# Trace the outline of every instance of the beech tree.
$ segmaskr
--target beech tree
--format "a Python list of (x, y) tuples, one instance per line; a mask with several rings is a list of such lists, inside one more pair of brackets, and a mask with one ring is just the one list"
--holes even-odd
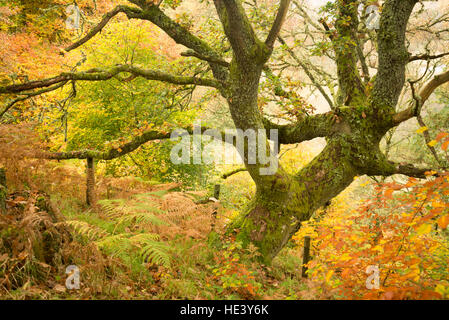
[[(269, 27), (262, 33), (256, 31), (248, 15), (248, 5), (239, 0), (214, 0), (213, 3), (225, 37), (232, 51), (232, 60), (224, 59), (224, 52), (220, 52), (168, 16), (157, 1), (145, 0), (129, 0), (129, 5), (120, 5), (105, 15), (101, 21), (82, 38), (65, 49), (70, 51), (82, 46), (102, 30), (115, 15), (124, 14), (129, 19), (147, 20), (156, 25), (177, 43), (189, 49), (183, 54), (207, 62), (210, 72), (200, 77), (169, 74), (131, 64), (104, 66), (84, 71), (62, 73), (53, 77), (2, 86), (0, 94), (24, 99), (41, 94), (81, 81), (104, 81), (121, 75), (130, 78), (140, 77), (153, 81), (163, 81), (181, 86), (192, 85), (214, 88), (226, 101), (235, 126), (241, 130), (278, 129), (279, 144), (296, 144), (319, 137), (326, 137), (326, 147), (311, 162), (295, 174), (289, 174), (280, 166), (274, 175), (262, 175), (260, 169), (269, 165), (248, 162), (249, 144), (245, 144), (242, 156), (246, 168), (256, 185), (255, 197), (240, 218), (230, 227), (230, 232), (237, 232), (237, 238), (246, 243), (254, 243), (260, 250), (263, 262), (269, 263), (316, 210), (324, 205), (348, 186), (356, 176), (365, 175), (386, 177), (397, 174), (426, 179), (426, 172), (434, 168), (419, 168), (409, 164), (391, 162), (381, 150), (379, 144), (387, 132), (408, 120), (419, 116), (424, 103), (438, 87), (449, 81), (449, 71), (436, 75), (418, 90), (411, 84), (413, 103), (406, 107), (397, 104), (406, 82), (406, 67), (411, 61), (441, 59), (445, 53), (419, 55), (409, 52), (406, 43), (406, 32), (412, 12), (420, 0), (385, 0), (381, 6), (379, 28), (374, 31), (359, 28), (361, 21), (358, 9), (360, 4), (368, 5), (371, 1), (337, 0), (332, 4), (335, 16), (332, 24), (306, 17), (304, 25), (296, 28), (307, 28), (309, 24), (321, 29), (328, 38), (335, 62), (338, 87), (335, 101), (327, 96), (331, 111), (320, 114), (301, 113), (294, 121), (284, 123), (267, 118), (260, 108), (260, 84), (262, 73), (270, 74), (269, 60), (279, 44), (287, 44), (280, 33), (291, 4), (291, 0), (280, 0), (271, 18)], [(65, 153), (45, 153), (48, 159), (111, 159), (132, 151), (147, 141), (168, 138), (170, 133), (153, 130), (141, 135), (125, 145), (109, 151), (83, 150)], [(371, 77), (360, 44), (360, 34), (369, 33), (375, 44), (376, 74)], [(288, 92), (278, 87), (275, 94), (288, 96)], [(311, 81), (321, 87), (316, 79), (308, 74)], [(9, 103), (3, 113), (13, 105)], [(322, 87), (319, 92), (326, 93)]]

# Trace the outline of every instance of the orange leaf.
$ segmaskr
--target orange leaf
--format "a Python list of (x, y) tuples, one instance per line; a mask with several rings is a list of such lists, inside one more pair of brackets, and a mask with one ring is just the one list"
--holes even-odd
[(386, 190), (384, 194), (386, 199), (390, 199), (392, 198), (392, 194), (394, 190), (393, 189), (389, 189), (387, 190)]
[(449, 224), (449, 215), (446, 215), (442, 217), (438, 220), (438, 226), (442, 229), (446, 229)]
[(445, 142), (444, 142), (441, 147), (442, 149), (442, 150), (446, 151), (449, 145), (449, 140)]
[(449, 135), (449, 133), (445, 132), (440, 132), (437, 136), (435, 140), (439, 141), (443, 139), (445, 137)]

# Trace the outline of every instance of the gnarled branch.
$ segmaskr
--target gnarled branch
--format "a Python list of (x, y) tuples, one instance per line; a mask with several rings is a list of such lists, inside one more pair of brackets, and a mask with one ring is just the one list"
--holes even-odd
[[(108, 80), (116, 76), (121, 73), (130, 73), (133, 75), (142, 77), (147, 79), (165, 82), (180, 85), (187, 85), (191, 84), (216, 88), (221, 89), (223, 85), (223, 82), (213, 79), (202, 78), (194, 77), (180, 76), (163, 73), (158, 71), (142, 69), (138, 67), (130, 65), (117, 65), (107, 69), (94, 68), (83, 72), (71, 72), (63, 73), (55, 77), (2, 87), (0, 87), (0, 94), (18, 93), (39, 88), (44, 88), (67, 81), (97, 81)], [(54, 89), (58, 89), (56, 85)]]
[(337, 122), (338, 120), (334, 112), (329, 112), (327, 113), (314, 115), (305, 117), (296, 123), (285, 125), (281, 125), (271, 122), (267, 119), (264, 119), (264, 125), (267, 130), (272, 129), (277, 129), (278, 133), (279, 143), (284, 144), (291, 144), (311, 140), (318, 137), (326, 137), (339, 132), (343, 132), (350, 133), (350, 128), (345, 122)]

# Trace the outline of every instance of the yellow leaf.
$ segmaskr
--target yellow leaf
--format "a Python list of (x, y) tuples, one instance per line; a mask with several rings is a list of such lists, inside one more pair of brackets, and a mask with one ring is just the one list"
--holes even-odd
[(428, 144), (430, 147), (434, 147), (437, 143), (437, 141), (435, 140), (433, 140), (428, 143)]
[(426, 234), (430, 232), (432, 229), (432, 225), (428, 224), (424, 224), (422, 225), (417, 229), (417, 233), (420, 235)]
[(332, 276), (334, 272), (333, 270), (329, 270), (327, 273), (326, 277), (325, 279), (328, 284), (330, 280), (330, 279)]
[(416, 129), (416, 133), (421, 134), (424, 132), (428, 130), (429, 129), (425, 126), (422, 127), (417, 130)]

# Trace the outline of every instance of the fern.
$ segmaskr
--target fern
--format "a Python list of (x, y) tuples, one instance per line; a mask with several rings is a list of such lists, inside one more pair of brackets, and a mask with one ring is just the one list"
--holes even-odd
[(139, 213), (135, 213), (127, 215), (124, 216), (118, 219), (117, 220), (117, 225), (123, 225), (123, 224), (127, 225), (133, 223), (133, 222), (139, 225), (140, 224), (152, 224), (157, 226), (167, 224), (166, 222), (160, 219), (153, 215), (149, 214), (145, 212), (141, 212)]
[(160, 236), (156, 234), (144, 233), (135, 235), (128, 233), (121, 234), (106, 237), (96, 242), (97, 246), (111, 255), (123, 256), (125, 254), (131, 251), (135, 248), (139, 250), (139, 254), (144, 261), (159, 265), (166, 267), (170, 267), (170, 258), (168, 252), (169, 247), (165, 243), (158, 241)]
[(65, 223), (73, 228), (79, 235), (87, 237), (90, 240), (95, 240), (109, 235), (109, 233), (102, 229), (96, 226), (95, 226), (83, 221), (73, 220), (63, 222)]
[(104, 214), (110, 219), (115, 220), (117, 227), (123, 225), (128, 225), (134, 223), (138, 225), (143, 224), (152, 224), (157, 226), (166, 224), (168, 223), (160, 219), (150, 212), (159, 213), (163, 212), (159, 209), (146, 203), (138, 203), (127, 206), (129, 207), (117, 206), (116, 204), (121, 202), (110, 200), (103, 200), (99, 202), (104, 210)]
[(161, 265), (165, 267), (170, 267), (170, 258), (167, 252), (168, 247), (165, 243), (153, 241), (148, 241), (144, 247), (140, 250), (140, 254), (144, 260), (152, 263), (157, 265)]
[(139, 234), (134, 236), (130, 239), (132, 243), (136, 244), (136, 246), (140, 247), (140, 255), (142, 256), (143, 260), (157, 265), (161, 265), (165, 267), (170, 267), (170, 258), (168, 252), (169, 248), (167, 244), (159, 241), (159, 235), (155, 234)]
[[(170, 267), (169, 245), (161, 241), (158, 234), (145, 232), (141, 233), (132, 233), (126, 228), (117, 229), (120, 226), (139, 225), (162, 225), (169, 224), (156, 216), (152, 213), (164, 213), (160, 209), (156, 208), (153, 203), (139, 197), (139, 201), (129, 201), (125, 203), (124, 199), (104, 200), (97, 201), (102, 206), (102, 210), (108, 221), (91, 217), (90, 222), (70, 220), (66, 222), (73, 227), (77, 233), (85, 236), (94, 241), (98, 248), (107, 254), (121, 258), (126, 263), (132, 263), (132, 261), (148, 262), (159, 266)], [(108, 232), (96, 225), (103, 225), (106, 221), (109, 226)], [(121, 232), (116, 230), (127, 230), (127, 232)]]

